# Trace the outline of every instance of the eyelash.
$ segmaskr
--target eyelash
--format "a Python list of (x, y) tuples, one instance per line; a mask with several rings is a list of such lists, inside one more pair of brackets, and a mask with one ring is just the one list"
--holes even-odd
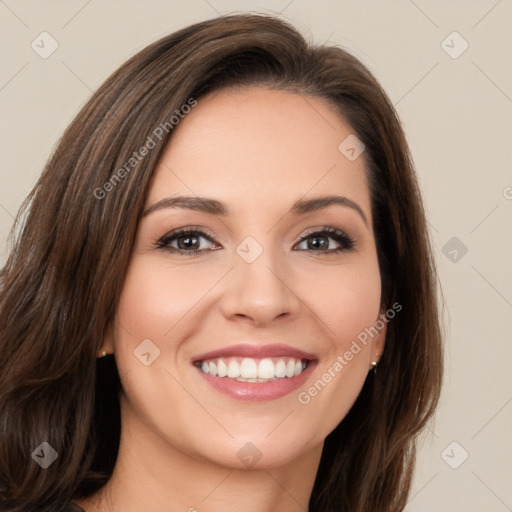
[[(352, 250), (355, 246), (355, 242), (353, 238), (344, 232), (329, 226), (325, 226), (320, 229), (300, 236), (299, 244), (310, 238), (318, 238), (325, 235), (339, 243), (341, 247), (335, 249), (325, 250), (304, 249), (303, 251), (311, 253), (333, 254)], [(192, 256), (204, 252), (209, 249), (184, 250), (168, 246), (173, 240), (187, 236), (192, 237), (203, 237), (212, 242), (211, 237), (207, 235), (203, 230), (188, 227), (175, 230), (165, 235), (155, 243), (157, 248), (173, 253), (178, 253), (183, 255)]]

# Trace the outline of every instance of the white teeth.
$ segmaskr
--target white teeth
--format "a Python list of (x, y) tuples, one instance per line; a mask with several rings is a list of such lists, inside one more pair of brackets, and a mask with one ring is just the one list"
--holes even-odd
[(224, 357), (201, 362), (201, 369), (202, 371), (213, 376), (224, 377), (235, 379), (245, 382), (266, 382), (286, 377), (289, 378), (300, 375), (307, 368), (307, 363), (298, 358), (266, 358), (260, 359), (233, 357)]
[(251, 378), (247, 379), (242, 377), (239, 377), (235, 380), (242, 382), (267, 382), (272, 381), (277, 379), (273, 379), (255, 378), (257, 379)]
[(240, 377), (240, 365), (235, 361), (230, 361), (227, 367), (227, 377), (231, 378), (235, 378)]
[(227, 374), (227, 367), (223, 360), (221, 359), (219, 359), (217, 363), (217, 369), (219, 378), (220, 377), (225, 377)]
[(275, 377), (281, 378), (286, 376), (286, 365), (285, 360), (281, 359), (276, 363), (275, 368)]
[(289, 379), (290, 378), (294, 376), (295, 365), (295, 361), (294, 360), (290, 360), (287, 362), (286, 369), (286, 375)]
[(244, 358), (241, 363), (240, 368), (240, 376), (244, 378), (250, 379), (258, 377), (258, 369), (257, 364), (254, 359), (248, 358)]
[(257, 373), (258, 378), (271, 379), (275, 377), (275, 366), (271, 359), (266, 358), (261, 360), (258, 366)]

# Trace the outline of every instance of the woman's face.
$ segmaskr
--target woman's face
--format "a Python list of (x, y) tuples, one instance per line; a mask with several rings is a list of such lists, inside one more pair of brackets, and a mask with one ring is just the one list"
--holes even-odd
[[(198, 459), (232, 467), (276, 467), (320, 450), (324, 439), (345, 416), (359, 394), (376, 354), (382, 353), (386, 327), (371, 331), (379, 317), (381, 293), (379, 269), (372, 225), (370, 197), (364, 170), (364, 153), (352, 137), (343, 142), (354, 131), (321, 99), (287, 92), (252, 87), (239, 90), (224, 90), (204, 97), (178, 125), (154, 173), (118, 307), (113, 338), (106, 342), (115, 355), (123, 386), (122, 402), (123, 428), (141, 435), (140, 439), (155, 439), (163, 447)], [(324, 204), (313, 201), (328, 197), (341, 199)], [(179, 228), (189, 232), (174, 234)]]

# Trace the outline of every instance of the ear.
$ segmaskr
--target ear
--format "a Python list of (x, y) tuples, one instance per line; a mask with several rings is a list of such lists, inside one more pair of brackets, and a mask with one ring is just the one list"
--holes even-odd
[(376, 320), (374, 325), (378, 332), (372, 339), (370, 351), (370, 359), (369, 368), (373, 367), (373, 362), (378, 363), (384, 351), (385, 347), (385, 342), (387, 330), (387, 325), (389, 321), (385, 313), (387, 308), (382, 308)]
[(103, 343), (99, 351), (98, 358), (106, 354), (104, 353), (111, 354), (115, 353), (114, 352), (114, 320), (108, 326), (104, 338)]

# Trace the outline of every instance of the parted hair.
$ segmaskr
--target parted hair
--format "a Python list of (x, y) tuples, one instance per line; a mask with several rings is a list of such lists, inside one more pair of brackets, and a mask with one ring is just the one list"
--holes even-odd
[[(309, 505), (310, 512), (397, 512), (405, 508), (413, 474), (418, 436), (436, 409), (442, 381), (442, 338), (435, 263), (416, 174), (401, 124), (391, 101), (369, 70), (342, 47), (310, 44), (291, 24), (269, 15), (236, 14), (200, 22), (157, 40), (128, 60), (101, 85), (63, 133), (37, 183), (21, 207), (13, 231), (7, 261), (0, 274), (0, 510), (14, 512), (62, 512), (71, 499), (88, 496), (107, 483), (116, 462), (120, 436), (119, 378), (114, 357), (96, 358), (115, 313), (150, 181), (158, 160), (173, 131), (168, 119), (190, 101), (224, 88), (255, 85), (317, 97), (331, 104), (365, 145), (364, 162), (371, 199), (373, 224), (382, 283), (382, 306), (399, 303), (403, 310), (387, 325), (386, 346), (376, 374), (370, 372), (354, 405), (338, 426), (327, 436)], [(43, 442), (48, 442), (59, 456), (48, 468), (42, 469), (30, 455)], [(126, 170), (126, 163), (151, 136), (153, 148)], [(112, 177), (124, 167), (123, 179), (113, 182)], [(114, 189), (102, 194), (108, 181)]]

